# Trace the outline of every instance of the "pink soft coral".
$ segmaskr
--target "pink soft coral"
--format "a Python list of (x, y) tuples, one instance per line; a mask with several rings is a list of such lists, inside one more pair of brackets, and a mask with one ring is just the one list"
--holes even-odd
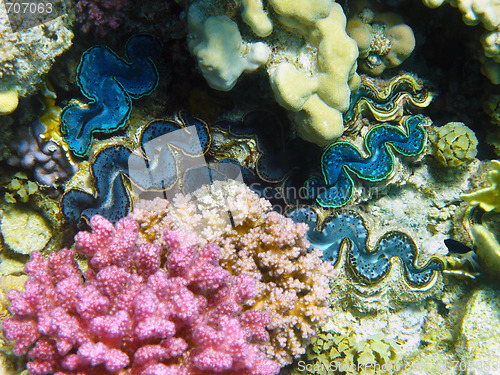
[(8, 295), (14, 317), (3, 322), (4, 336), (16, 341), (14, 352), (18, 355), (28, 353), (31, 360), (27, 365), (31, 375), (56, 374), (89, 375), (93, 374), (192, 375), (211, 374), (270, 375), (279, 372), (279, 366), (264, 355), (258, 344), (270, 340), (265, 326), (269, 323), (269, 314), (254, 310), (242, 311), (242, 303), (255, 295), (255, 280), (248, 275), (232, 276), (218, 265), (219, 247), (210, 243), (200, 249), (197, 237), (192, 233), (180, 231), (166, 231), (165, 238), (167, 254), (163, 270), (160, 256), (162, 248), (146, 242), (137, 246), (137, 223), (129, 218), (124, 218), (114, 226), (102, 217), (96, 216), (91, 219), (92, 233), (80, 232), (76, 237), (75, 249), (89, 258), (89, 270), (83, 275), (78, 267), (72, 250), (63, 250), (44, 260), (39, 253), (34, 253), (25, 270), (29, 276), (24, 292), (12, 291)]

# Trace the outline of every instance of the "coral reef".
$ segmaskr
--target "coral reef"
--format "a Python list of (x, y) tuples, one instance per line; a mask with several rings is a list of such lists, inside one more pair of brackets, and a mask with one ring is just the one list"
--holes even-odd
[(305, 357), (305, 361), (299, 361), (295, 374), (350, 374), (371, 375), (388, 374), (392, 371), (397, 368), (401, 355), (401, 351), (400, 346), (397, 342), (382, 335), (378, 335), (358, 342), (355, 337), (336, 334), (326, 331), (321, 331), (318, 335), (314, 337)]
[(0, 209), (1, 233), (7, 248), (15, 252), (5, 251), (0, 255), (0, 274), (18, 273), (22, 267), (21, 259), (16, 254), (28, 254), (33, 250), (48, 252), (61, 248), (68, 238), (68, 229), (65, 221), (60, 212), (58, 196), (50, 196), (46, 191), (54, 192), (29, 180), (24, 173), (19, 172), (12, 176), (6, 176), (10, 182), (1, 188), (5, 191), (0, 202)]
[[(77, 169), (77, 165), (70, 157), (63, 146), (50, 139), (45, 136), (47, 129), (42, 122), (43, 116), (39, 119), (35, 120), (27, 132), (24, 128), (17, 139), (17, 143), (13, 145), (15, 153), (6, 161), (10, 165), (32, 171), (35, 179), (39, 184), (53, 187), (65, 182), (74, 175)], [(45, 117), (45, 122), (49, 121)]]
[(42, 213), (28, 207), (24, 207), (19, 205), (14, 205), (4, 208), (0, 222), (0, 229), (3, 240), (8, 247), (14, 252), (22, 254), (29, 254), (34, 251), (42, 251), (47, 245), (53, 234), (50, 226), (50, 222), (44, 217)]
[(48, 72), (57, 56), (61, 54), (71, 46), (73, 37), (71, 30), (73, 16), (70, 9), (64, 16), (58, 17), (43, 24), (16, 33), (11, 29), (5, 6), (0, 8), (0, 106), (9, 112), (15, 109), (18, 95), (22, 97), (30, 95), (36, 91), (44, 76)]
[(210, 243), (199, 249), (197, 237), (191, 233), (179, 231), (165, 232), (166, 256), (162, 261), (160, 246), (146, 243), (136, 245), (138, 226), (131, 218), (124, 218), (114, 226), (103, 217), (95, 216), (91, 220), (92, 232), (80, 232), (76, 237), (75, 249), (89, 258), (89, 270), (83, 276), (74, 259), (74, 251), (64, 249), (45, 260), (36, 251), (25, 269), (29, 276), (24, 292), (10, 291), (8, 295), (14, 317), (3, 322), (5, 338), (17, 340), (13, 351), (19, 355), (28, 352), (31, 361), (27, 365), (31, 374), (68, 374), (76, 372), (84, 374), (99, 373), (110, 374), (122, 371), (145, 374), (211, 374), (216, 373), (269, 375), (278, 373), (279, 366), (265, 356), (254, 342), (265, 342), (269, 336), (264, 327), (270, 320), (266, 313), (250, 309), (242, 310), (242, 303), (253, 296), (255, 292), (253, 279), (246, 275), (234, 277), (218, 265), (219, 247)]
[(187, 196), (178, 195), (171, 203), (158, 198), (153, 201), (140, 202), (131, 215), (139, 223), (142, 240), (162, 244), (161, 233), (168, 228), (189, 230), (199, 234), (200, 238), (208, 242), (215, 242), (221, 246), (220, 265), (235, 275), (250, 274), (257, 280), (255, 297), (247, 302), (247, 306), (270, 312), (271, 322), (269, 326), (271, 340), (266, 352), (283, 365), (291, 362), (293, 358), (303, 354), (308, 343), (315, 331), (315, 326), (322, 323), (331, 314), (326, 301), (329, 295), (328, 278), (332, 270), (330, 263), (319, 260), (321, 253), (317, 250), (308, 251), (309, 244), (305, 238), (306, 228), (305, 224), (297, 224), (275, 212), (269, 212), (270, 206), (269, 202), (253, 193), (247, 186), (233, 182), (224, 182), (216, 181), (210, 187), (206, 186)]
[[(355, 91), (359, 85), (359, 77), (356, 73), (358, 51), (356, 44), (345, 32), (346, 18), (340, 5), (330, 0), (320, 1), (307, 0), (293, 6), (283, 0), (273, 0), (268, 3), (280, 20), (275, 29), (261, 2), (247, 1), (242, 2), (242, 17), (256, 35), (262, 37), (273, 33), (273, 38), (267, 38), (265, 42), (247, 43), (241, 38), (237, 25), (228, 18), (233, 16), (230, 11), (224, 13), (225, 7), (218, 1), (203, 0), (190, 5), (191, 49), (197, 56), (204, 76), (212, 87), (227, 90), (233, 87), (238, 76), (249, 67), (253, 70), (261, 63), (266, 65), (274, 95), (279, 104), (290, 111), (298, 135), (308, 141), (321, 145), (326, 145), (332, 142), (343, 133), (342, 113), (348, 109), (351, 91)], [(228, 31), (222, 36), (223, 25)], [(222, 55), (220, 49), (227, 46)]]
[(296, 222), (308, 224), (309, 228), (307, 235), (312, 247), (319, 249), (323, 252), (323, 258), (330, 261), (335, 265), (341, 264), (342, 252), (347, 253), (347, 265), (353, 272), (355, 277), (364, 283), (369, 284), (377, 282), (386, 277), (391, 272), (391, 268), (394, 263), (392, 258), (397, 258), (403, 266), (404, 278), (411, 288), (424, 289), (431, 284), (435, 284), (443, 267), (442, 261), (437, 258), (430, 258), (423, 265), (419, 259), (417, 247), (411, 237), (404, 233), (395, 231), (385, 233), (377, 242), (373, 249), (368, 249), (368, 230), (362, 217), (354, 211), (342, 211), (330, 214), (324, 218), (320, 217), (321, 212), (309, 207), (294, 207), (286, 214)]
[(432, 126), (428, 133), (432, 147), (431, 152), (434, 156), (443, 166), (454, 167), (462, 167), (476, 157), (478, 141), (473, 131), (464, 124), (460, 122), (450, 122), (438, 128)]
[(129, 0), (78, 0), (75, 4), (76, 21), (81, 24), (81, 28), (84, 33), (88, 33), (89, 31), (93, 31), (98, 35), (102, 37), (123, 25), (125, 16), (124, 9), (129, 6)]
[(337, 142), (329, 146), (325, 151), (321, 160), (321, 167), (325, 181), (321, 181), (318, 177), (313, 177), (306, 182), (309, 196), (315, 199), (321, 206), (332, 207), (339, 207), (348, 203), (352, 196), (354, 183), (349, 171), (361, 179), (373, 182), (383, 180), (390, 176), (394, 169), (395, 160), (394, 151), (405, 156), (416, 156), (422, 153), (425, 147), (427, 139), (427, 134), (423, 127), (429, 121), (425, 117), (418, 115), (404, 118), (401, 122), (404, 130), (399, 127), (391, 125), (380, 125), (370, 129), (365, 138), (364, 143), (368, 156), (364, 157), (359, 149), (351, 143), (345, 142)]
[(125, 46), (127, 60), (121, 59), (107, 47), (99, 46), (91, 48), (82, 55), (81, 61), (78, 67), (77, 82), (83, 93), (90, 101), (87, 105), (71, 104), (63, 109), (61, 116), (61, 131), (72, 152), (78, 156), (83, 157), (89, 151), (95, 133), (112, 133), (124, 127), (130, 114), (133, 99), (137, 99), (145, 95), (149, 95), (156, 87), (159, 78), (154, 61), (159, 56), (160, 43), (157, 39), (149, 35), (137, 35), (130, 39)]
[[(412, 29), (407, 25), (403, 23), (403, 19), (398, 15), (394, 13), (377, 13), (368, 8), (364, 8), (348, 20), (346, 29), (349, 36), (355, 40), (359, 49), (359, 67), (364, 71), (376, 76), (382, 74), (385, 69), (396, 67), (409, 57), (415, 47), (415, 39)], [(355, 4), (358, 8), (361, 4)]]

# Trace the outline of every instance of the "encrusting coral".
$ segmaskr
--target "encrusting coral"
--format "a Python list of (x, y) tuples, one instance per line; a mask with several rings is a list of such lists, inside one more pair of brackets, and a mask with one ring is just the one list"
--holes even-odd
[(323, 262), (319, 250), (308, 251), (309, 242), (304, 238), (308, 227), (304, 224), (296, 224), (290, 219), (270, 210), (270, 203), (264, 199), (259, 197), (246, 186), (235, 182), (214, 182), (213, 186), (202, 188), (190, 195), (177, 195), (171, 204), (158, 198), (153, 201), (140, 202), (131, 215), (140, 225), (139, 234), (144, 242), (162, 243), (161, 233), (166, 229), (185, 229), (197, 233), (204, 242), (213, 242), (221, 245), (220, 264), (234, 275), (249, 274), (257, 280), (255, 297), (246, 302), (246, 306), (269, 312), (271, 316), (271, 322), (268, 327), (271, 338), (270, 343), (266, 348), (266, 353), (274, 358), (282, 365), (290, 363), (293, 358), (303, 354), (308, 343), (315, 331), (315, 326), (324, 322), (330, 314), (327, 301), (329, 293), (328, 278), (332, 271), (330, 262)]
[(299, 361), (292, 374), (350, 374), (371, 375), (390, 374), (392, 370), (397, 369), (401, 356), (401, 349), (397, 342), (389, 338), (379, 335), (358, 341), (355, 336), (346, 336), (322, 330), (318, 335), (314, 337), (305, 357), (305, 361)]
[(27, 366), (31, 375), (58, 374), (142, 374), (187, 375), (196, 374), (275, 375), (280, 368), (277, 363), (267, 358), (256, 343), (265, 343), (270, 337), (264, 326), (271, 320), (266, 312), (244, 308), (242, 303), (255, 295), (255, 281), (248, 275), (233, 276), (218, 265), (219, 246), (210, 243), (201, 247), (195, 234), (183, 231), (168, 231), (164, 232), (165, 248), (149, 243), (136, 244), (138, 224), (130, 218), (124, 218), (115, 225), (100, 216), (94, 216), (91, 221), (92, 232), (79, 232), (75, 238), (75, 250), (89, 258), (89, 268), (83, 275), (76, 262), (74, 250), (62, 249), (45, 260), (36, 251), (26, 267), (28, 278), (23, 292), (13, 290), (8, 293), (13, 317), (3, 322), (5, 338), (15, 340), (14, 353), (18, 355), (28, 353), (30, 361)]
[[(19, 30), (13, 30), (7, 14), (7, 9), (2, 0), (2, 7), (0, 7), (0, 113), (12, 112), (17, 106), (18, 96), (23, 97), (34, 93), (53, 64), (56, 57), (61, 54), (71, 46), (73, 35), (71, 28), (73, 14), (71, 7), (67, 7), (64, 15), (27, 29)], [(57, 13), (54, 8), (53, 14)]]

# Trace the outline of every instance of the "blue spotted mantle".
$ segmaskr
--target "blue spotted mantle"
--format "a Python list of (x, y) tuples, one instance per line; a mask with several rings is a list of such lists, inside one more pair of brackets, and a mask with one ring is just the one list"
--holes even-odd
[(365, 140), (365, 148), (369, 156), (364, 158), (360, 150), (352, 144), (347, 142), (336, 142), (329, 146), (324, 152), (321, 159), (321, 167), (324, 179), (313, 177), (306, 181), (309, 197), (314, 198), (318, 204), (324, 207), (340, 207), (348, 203), (352, 197), (354, 184), (351, 174), (356, 175), (359, 179), (372, 182), (381, 181), (389, 177), (394, 169), (395, 159), (394, 152), (407, 156), (417, 156), (423, 152), (427, 138), (427, 134), (423, 126), (428, 121), (423, 115), (405, 117), (402, 122), (405, 131), (399, 127), (385, 124), (374, 127), (367, 134)]
[(153, 60), (159, 56), (161, 43), (151, 35), (137, 35), (129, 40), (126, 46), (126, 52), (127, 60), (122, 59), (107, 47), (103, 46), (92, 47), (83, 54), (77, 72), (77, 82), (82, 92), (90, 101), (87, 105), (82, 106), (74, 104), (66, 106), (61, 115), (61, 132), (71, 151), (77, 156), (82, 157), (86, 155), (91, 146), (93, 138), (96, 133), (111, 133), (124, 127), (131, 111), (132, 105), (132, 99), (137, 99), (145, 95), (149, 95), (156, 87), (158, 82), (158, 74)]
[(436, 273), (441, 272), (444, 268), (442, 261), (436, 257), (432, 257), (423, 265), (417, 265), (418, 253), (417, 247), (410, 235), (397, 231), (386, 232), (380, 239), (372, 250), (367, 247), (368, 231), (364, 221), (360, 214), (351, 210), (343, 210), (329, 214), (321, 223), (317, 212), (309, 206), (296, 206), (286, 214), (296, 222), (301, 222), (309, 225), (307, 237), (312, 247), (320, 249), (323, 253), (323, 258), (330, 261), (336, 265), (339, 260), (340, 250), (344, 245), (348, 249), (347, 264), (358, 279), (367, 284), (373, 283), (382, 279), (389, 273), (391, 266), (391, 259), (395, 257), (399, 258), (403, 264), (404, 276), (408, 283), (415, 287), (424, 287), (433, 279)]
[[(210, 143), (210, 136), (206, 124), (181, 112), (178, 122), (163, 120), (152, 121), (143, 128), (140, 137), (141, 155), (147, 155), (142, 164), (137, 164), (136, 154), (126, 146), (118, 144), (105, 147), (98, 152), (91, 160), (91, 176), (95, 183), (95, 193), (91, 194), (77, 188), (71, 188), (65, 191), (61, 200), (61, 208), (64, 215), (72, 222), (77, 222), (82, 219), (89, 224), (91, 216), (98, 214), (115, 223), (128, 214), (130, 210), (132, 201), (127, 182), (127, 180), (143, 191), (159, 191), (171, 188), (178, 181), (180, 176), (178, 166), (181, 162), (180, 158), (199, 157), (193, 150), (199, 150), (187, 141), (195, 138), (199, 143), (203, 154), (208, 150)], [(181, 130), (187, 133), (187, 126), (193, 126), (197, 134), (192, 134), (193, 138), (174, 138), (172, 142), (162, 144), (160, 148), (153, 150), (148, 150), (148, 144), (156, 138), (174, 131)], [(191, 177), (197, 173), (186, 173), (184, 177), (189, 179), (188, 183), (192, 185), (198, 182)], [(141, 168), (141, 173), (132, 173), (137, 166)], [(183, 153), (174, 153), (173, 149), (182, 149)]]

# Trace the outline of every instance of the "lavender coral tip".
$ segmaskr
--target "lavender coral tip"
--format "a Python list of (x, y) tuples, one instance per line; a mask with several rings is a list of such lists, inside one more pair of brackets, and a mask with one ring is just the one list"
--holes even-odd
[[(267, 313), (250, 309), (243, 310), (243, 303), (255, 294), (255, 280), (247, 275), (233, 276), (218, 265), (219, 247), (210, 243), (200, 248), (198, 238), (193, 233), (181, 231), (166, 231), (165, 236), (166, 248), (149, 243), (137, 244), (137, 224), (132, 218), (124, 218), (114, 225), (101, 216), (94, 216), (91, 221), (92, 232), (80, 232), (76, 237), (75, 249), (89, 258), (89, 269), (83, 275), (75, 260), (75, 251), (64, 249), (45, 260), (40, 253), (34, 253), (25, 270), (29, 277), (23, 292), (11, 291), (9, 295), (13, 317), (3, 322), (4, 337), (15, 340), (14, 352), (18, 355), (28, 354), (30, 361), (27, 366), (30, 375), (67, 374), (93, 375), (98, 374), (169, 374), (184, 375), (197, 374), (272, 375), (279, 371), (278, 364), (267, 358), (258, 345), (270, 339), (265, 327), (271, 320)], [(163, 250), (166, 254), (163, 265), (161, 254)]]

